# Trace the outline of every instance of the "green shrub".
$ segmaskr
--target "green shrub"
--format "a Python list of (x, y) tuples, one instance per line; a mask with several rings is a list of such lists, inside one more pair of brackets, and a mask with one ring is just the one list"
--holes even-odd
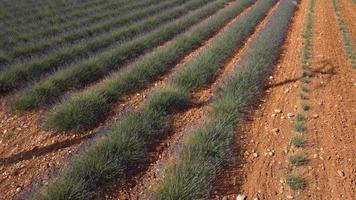
[(294, 129), (298, 132), (305, 132), (307, 129), (305, 126), (303, 122), (295, 122), (294, 127)]
[(55, 107), (53, 112), (49, 114), (48, 119), (46, 122), (46, 125), (51, 128), (55, 128), (59, 131), (65, 131), (71, 129), (74, 125), (77, 130), (83, 129), (92, 126), (98, 118), (103, 118), (105, 114), (107, 114), (109, 108), (107, 105), (106, 98), (100, 94), (96, 93), (90, 93), (90, 95), (86, 95), (83, 99), (81, 96), (74, 98), (72, 102), (67, 104), (62, 105)]
[(298, 154), (300, 155), (293, 155), (288, 157), (289, 162), (293, 165), (296, 166), (300, 166), (306, 164), (308, 161), (307, 157), (304, 155)]
[(303, 137), (299, 136), (295, 136), (291, 138), (291, 143), (295, 146), (301, 148), (299, 147), (304, 147), (306, 145), (306, 141)]
[(291, 189), (295, 190), (299, 190), (304, 189), (305, 185), (306, 185), (305, 180), (305, 179), (299, 176), (293, 175), (289, 175), (287, 178), (287, 183), (290, 187)]

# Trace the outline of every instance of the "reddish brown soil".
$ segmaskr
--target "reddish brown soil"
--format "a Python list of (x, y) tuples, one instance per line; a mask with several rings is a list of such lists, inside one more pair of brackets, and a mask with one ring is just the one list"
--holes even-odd
[[(318, 165), (310, 165), (314, 169), (321, 170), (310, 177), (310, 183), (312, 187), (307, 188), (307, 194), (314, 198), (318, 197), (333, 199), (354, 199), (356, 195), (356, 159), (355, 155), (356, 143), (356, 72), (351, 66), (344, 51), (341, 33), (336, 29), (326, 27), (337, 27), (337, 22), (331, 2), (327, 0), (319, 0), (316, 6), (315, 20), (314, 43), (313, 49), (314, 56), (311, 63), (312, 70), (320, 72), (313, 78), (311, 86), (311, 96), (310, 100), (312, 107), (311, 114), (316, 114), (321, 117), (310, 121), (308, 125), (310, 128), (310, 139), (313, 144), (314, 153), (319, 155)], [(326, 185), (317, 192), (318, 186)]]
[[(235, 70), (236, 64), (239, 60), (241, 56), (240, 56), (248, 47), (250, 42), (263, 27), (267, 20), (275, 9), (276, 5), (268, 14), (267, 18), (259, 24), (254, 34), (248, 39), (243, 47), (237, 51), (235, 55), (220, 69), (214, 81), (202, 89), (191, 94), (193, 98), (194, 105), (185, 111), (172, 116), (171, 123), (172, 124), (171, 129), (167, 135), (171, 135), (159, 145), (157, 147), (152, 153), (152, 164), (146, 169), (145, 169), (140, 173), (128, 184), (123, 187), (122, 189), (120, 185), (115, 185), (108, 188), (104, 193), (100, 199), (146, 199), (148, 190), (157, 180), (164, 166), (173, 160), (173, 155), (176, 150), (190, 131), (204, 122), (208, 113), (211, 108), (208, 103), (209, 101), (214, 95), (227, 77)], [(238, 16), (228, 24), (231, 24), (240, 17)], [(208, 46), (214, 38), (207, 43)], [(244, 11), (244, 13), (248, 11), (248, 9)]]
[[(241, 128), (236, 133), (235, 155), (230, 165), (220, 174), (219, 181), (212, 199), (236, 199), (237, 194), (244, 194), (250, 199), (353, 199), (356, 195), (356, 162), (354, 152), (356, 146), (355, 137), (356, 124), (355, 120), (356, 106), (356, 73), (349, 64), (343, 49), (341, 36), (330, 0), (318, 0), (315, 10), (315, 23), (313, 37), (312, 75), (310, 88), (311, 92), (310, 100), (311, 110), (307, 112), (307, 130), (304, 136), (308, 142), (307, 148), (297, 149), (290, 144), (290, 138), (296, 134), (292, 126), (293, 121), (287, 117), (288, 113), (296, 114), (301, 112), (299, 95), (301, 83), (300, 79), (302, 71), (300, 62), (301, 51), (303, 42), (302, 33), (304, 29), (307, 10), (310, 4), (310, 0), (303, 0), (291, 26), (282, 56), (267, 84), (267, 90), (264, 98)], [(306, 178), (307, 182), (306, 188), (302, 191), (292, 191), (286, 184), (285, 180), (289, 170)], [(297, 152), (304, 152), (309, 158), (308, 164), (304, 166), (291, 168), (288, 163), (288, 156)], [(276, 109), (282, 112), (276, 114)]]
[(344, 17), (347, 28), (354, 46), (355, 49), (356, 47), (356, 3), (353, 3), (352, 0), (339, 0), (339, 2), (341, 14)]

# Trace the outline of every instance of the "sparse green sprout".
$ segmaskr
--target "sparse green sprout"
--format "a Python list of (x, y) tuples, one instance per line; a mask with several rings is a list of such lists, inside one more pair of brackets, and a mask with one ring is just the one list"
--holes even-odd
[(300, 98), (304, 100), (305, 100), (309, 99), (308, 95), (306, 93), (302, 92), (300, 94)]
[(303, 114), (299, 113), (295, 116), (297, 117), (295, 118), (297, 122), (300, 122), (305, 121), (305, 116)]
[(1, 136), (1, 137), (4, 141), (8, 141), (9, 140), (15, 136), (14, 132), (10, 131), (8, 131)]
[(302, 66), (303, 70), (309, 70), (310, 68), (309, 69), (309, 65), (306, 60), (305, 62), (303, 62)]
[(300, 166), (306, 164), (308, 161), (307, 157), (304, 155), (291, 155), (293, 156), (289, 156), (288, 159), (291, 164), (295, 166)]
[(301, 104), (304, 111), (307, 111), (311, 109), (309, 108), (311, 108), (309, 104), (305, 103), (303, 103)]
[(287, 180), (287, 184), (289, 185), (291, 189), (296, 190), (300, 190), (304, 188), (306, 184), (306, 182), (304, 178), (296, 175), (288, 175)]
[(310, 79), (309, 76), (305, 76), (302, 78), (302, 82), (306, 83), (310, 83)]
[(296, 122), (294, 125), (294, 129), (298, 132), (305, 132), (306, 130), (306, 128), (302, 122)]
[(306, 144), (306, 140), (302, 137), (297, 135), (291, 138), (291, 142), (295, 147), (299, 147), (300, 148), (305, 146)]
[(308, 87), (306, 86), (308, 85), (303, 85), (301, 88), (301, 89), (304, 93), (308, 93), (309, 91)]
[(307, 68), (305, 68), (302, 74), (303, 77), (310, 77), (311, 73), (309, 69), (309, 67)]

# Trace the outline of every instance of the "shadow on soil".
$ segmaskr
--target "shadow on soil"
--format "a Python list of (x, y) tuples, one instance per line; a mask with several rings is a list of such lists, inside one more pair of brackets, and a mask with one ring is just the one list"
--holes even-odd
[[(320, 67), (310, 70), (311, 74), (311, 77), (315, 77), (318, 75), (330, 75), (332, 76), (337, 74), (335, 71), (335, 66), (328, 60), (323, 60), (315, 64), (320, 65)], [(303, 78), (302, 76), (294, 79), (289, 79), (279, 82), (280, 83), (271, 84), (267, 86), (266, 85), (266, 89), (271, 88), (273, 88), (288, 84), (295, 82), (302, 79)]]
[(70, 139), (69, 139), (43, 147), (36, 147), (28, 151), (24, 151), (16, 154), (12, 156), (4, 158), (0, 158), (0, 164), (6, 166), (16, 163), (21, 161), (28, 160), (34, 157), (38, 157), (55, 151), (69, 147), (73, 145), (81, 143), (84, 140), (86, 140), (94, 136), (94, 134), (89, 134), (78, 138)]

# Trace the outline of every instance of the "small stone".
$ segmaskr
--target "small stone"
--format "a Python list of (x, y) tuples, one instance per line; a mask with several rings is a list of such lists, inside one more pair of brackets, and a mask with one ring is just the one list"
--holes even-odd
[(275, 117), (276, 115), (274, 112), (271, 116), (271, 117)]
[(280, 109), (275, 109), (274, 112), (278, 114), (278, 113), (282, 113), (282, 110)]
[(289, 199), (293, 199), (293, 196), (289, 195), (287, 195), (286, 198)]
[(289, 118), (291, 118), (295, 116), (293, 113), (288, 113), (287, 116)]
[(279, 117), (282, 119), (283, 119), (287, 118), (284, 116)]
[(269, 79), (273, 79), (273, 76), (270, 76)]
[(275, 154), (272, 152), (268, 152), (269, 157), (270, 156), (273, 156)]
[(254, 153), (252, 154), (254, 158), (257, 158), (258, 156), (258, 154), (256, 153)]
[(246, 196), (242, 194), (239, 194), (236, 198), (236, 200), (245, 200), (246, 198)]
[(345, 175), (345, 173), (343, 171), (339, 170), (337, 172), (340, 177), (344, 177)]
[(311, 116), (315, 119), (319, 117), (319, 115), (315, 114)]
[(254, 200), (259, 200), (259, 198), (257, 197), (255, 197)]
[(21, 187), (17, 187), (16, 190), (16, 192), (20, 192), (22, 188)]
[(315, 158), (318, 158), (318, 156), (319, 155), (315, 154), (314, 153), (313, 158), (317, 159)]

